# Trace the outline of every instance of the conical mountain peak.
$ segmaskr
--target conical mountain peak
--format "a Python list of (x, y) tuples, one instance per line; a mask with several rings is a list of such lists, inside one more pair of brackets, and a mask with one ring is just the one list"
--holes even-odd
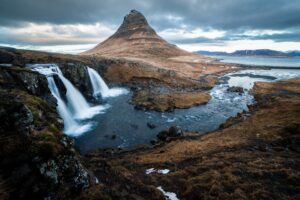
[(131, 10), (130, 13), (125, 16), (122, 24), (114, 35), (115, 36), (125, 36), (129, 34), (129, 35), (136, 32), (145, 32), (149, 34), (156, 34), (154, 30), (151, 28), (143, 14), (138, 11), (134, 10)]
[(146, 19), (143, 14), (135, 10), (131, 10), (124, 18), (123, 22), (116, 32), (110, 37), (106, 40), (99, 44), (94, 48), (82, 53), (83, 54), (96, 54), (108, 56), (119, 57), (147, 57), (151, 56), (172, 57), (183, 55), (187, 55), (191, 54), (187, 52), (178, 48), (174, 45), (170, 44), (158, 35), (152, 27), (148, 23)]

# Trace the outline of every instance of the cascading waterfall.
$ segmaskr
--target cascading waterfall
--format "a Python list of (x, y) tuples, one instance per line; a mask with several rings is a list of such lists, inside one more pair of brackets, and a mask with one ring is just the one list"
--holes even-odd
[(66, 95), (68, 106), (71, 111), (77, 120), (78, 119), (85, 119), (93, 117), (93, 116), (99, 112), (99, 106), (94, 107), (90, 107), (89, 105), (83, 96), (73, 85), (69, 80), (64, 77), (60, 69), (57, 67), (57, 73), (59, 77), (65, 86), (67, 90)]
[(91, 68), (87, 67), (89, 76), (90, 77), (91, 83), (93, 90), (93, 95), (96, 99), (97, 98), (101, 96), (103, 98), (119, 96), (119, 95), (128, 93), (129, 92), (125, 89), (121, 88), (114, 88), (110, 89), (102, 78), (98, 73), (98, 72)]
[(62, 99), (53, 77), (52, 76), (48, 76), (47, 78), (48, 82), (48, 86), (53, 96), (57, 99), (57, 103), (58, 105), (57, 107), (59, 112), (61, 116), (63, 116), (64, 123), (65, 127), (70, 127), (77, 126), (77, 122), (73, 119), (71, 114), (68, 109), (65, 103)]
[[(57, 65), (53, 64), (36, 64), (31, 66), (32, 70), (36, 71), (47, 76), (48, 86), (52, 94), (57, 100), (57, 104), (58, 104), (57, 108), (60, 115), (64, 121), (64, 132), (69, 135), (76, 136), (91, 129), (91, 124), (85, 124), (78, 122), (78, 119), (85, 119), (90, 118), (107, 108), (107, 106), (97, 106), (91, 107), (87, 102), (83, 96), (73, 85), (69, 80), (64, 77), (61, 71)], [(67, 102), (67, 106), (62, 98), (59, 92), (59, 90), (54, 80), (53, 75), (56, 73), (66, 88), (67, 90), (66, 94)]]

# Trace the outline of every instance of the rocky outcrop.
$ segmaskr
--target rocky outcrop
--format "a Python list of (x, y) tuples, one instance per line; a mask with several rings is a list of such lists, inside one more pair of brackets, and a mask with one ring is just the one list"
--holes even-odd
[(148, 110), (153, 110), (161, 112), (170, 111), (174, 110), (176, 108), (188, 108), (197, 105), (199, 105), (207, 103), (210, 99), (211, 98), (209, 94), (205, 92), (179, 92), (155, 93), (143, 90), (135, 92), (132, 100), (132, 104), (133, 104), (138, 108), (142, 108)]
[(0, 184), (0, 191), (4, 191), (7, 198), (12, 199), (74, 199), (82, 190), (87, 188), (95, 183), (95, 179), (85, 168), (81, 163), (80, 157), (74, 148), (74, 142), (62, 133), (63, 124), (56, 110), (56, 100), (52, 96), (48, 88), (47, 80), (44, 76), (26, 69), (13, 67), (9, 68), (0, 68), (0, 131), (0, 173), (1, 181), (6, 184)]
[(63, 63), (65, 64), (60, 64), (60, 68), (66, 78), (71, 81), (74, 86), (78, 89), (80, 90), (80, 91), (86, 98), (91, 99), (93, 98), (93, 93), (89, 75), (87, 70), (87, 66), (79, 63)]

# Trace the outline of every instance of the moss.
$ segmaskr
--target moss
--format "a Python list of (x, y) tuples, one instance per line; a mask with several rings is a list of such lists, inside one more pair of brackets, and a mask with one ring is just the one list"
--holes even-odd
[[(55, 115), (51, 114), (52, 113), (56, 114), (56, 109), (48, 105), (45, 101), (40, 98), (36, 96), (31, 95), (24, 91), (18, 90), (12, 90), (10, 94), (16, 96), (20, 99), (18, 100), (21, 101), (26, 105), (28, 106), (32, 113), (33, 114), (34, 124), (37, 127), (42, 127), (47, 126), (48, 123), (54, 124), (57, 121)], [(50, 129), (54, 130), (54, 126)]]
[(42, 141), (49, 142), (57, 143), (57, 139), (52, 133), (48, 132), (44, 133), (39, 135), (39, 139)]
[(57, 128), (57, 126), (53, 124), (51, 124), (49, 125), (48, 123), (48, 130), (53, 133), (57, 133), (61, 131)]

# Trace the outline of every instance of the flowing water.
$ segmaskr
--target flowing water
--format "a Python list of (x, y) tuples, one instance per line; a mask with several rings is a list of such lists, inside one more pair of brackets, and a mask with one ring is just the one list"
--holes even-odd
[(96, 99), (100, 97), (104, 98), (111, 97), (115, 97), (128, 92), (128, 91), (122, 88), (114, 88), (110, 89), (100, 75), (93, 69), (88, 67), (87, 69), (90, 77), (91, 83), (93, 90), (93, 95)]
[[(206, 132), (215, 130), (230, 117), (236, 115), (237, 113), (248, 109), (247, 105), (251, 104), (255, 101), (248, 92), (256, 81), (275, 81), (300, 76), (300, 70), (285, 70), (275, 69), (273, 70), (247, 70), (239, 72), (231, 73), (220, 78), (220, 84), (216, 85), (210, 92), (212, 99), (205, 105), (196, 106), (188, 109), (177, 109), (172, 112), (161, 113), (153, 111), (136, 110), (129, 102), (132, 96), (132, 93), (120, 96), (116, 98), (107, 98), (107, 103), (111, 106), (104, 115), (95, 116), (94, 120), (97, 121), (97, 125), (90, 131), (76, 138), (76, 146), (83, 154), (98, 148), (107, 148), (116, 147), (129, 149), (142, 144), (149, 144), (151, 140), (155, 139), (157, 134), (161, 131), (166, 129), (171, 126), (180, 126), (183, 130), (190, 131), (195, 131)], [(246, 92), (242, 94), (228, 92), (227, 89), (232, 86), (239, 86), (244, 88)], [(152, 129), (148, 127), (147, 123), (155, 124), (156, 128)]]
[[(89, 105), (89, 104), (83, 96), (78, 89), (77, 90), (70, 81), (66, 79), (61, 71), (57, 65), (53, 64), (36, 64), (30, 66), (33, 70), (38, 72), (46, 76), (48, 81), (48, 86), (53, 96), (56, 98), (58, 106), (57, 107), (58, 111), (64, 122), (64, 132), (71, 136), (77, 136), (85, 132), (86, 132), (92, 128), (92, 123), (88, 122), (80, 121), (91, 118), (97, 114), (102, 113), (108, 107), (103, 105), (93, 106)], [(67, 92), (66, 93), (67, 102), (64, 101), (54, 80), (53, 75), (58, 75), (58, 76), (66, 88)]]
[[(94, 98), (102, 97), (107, 102), (103, 105), (93, 106), (86, 101), (80, 92), (74, 87), (70, 81), (65, 78), (59, 68), (55, 65), (35, 65), (31, 66), (33, 70), (37, 71), (47, 76), (50, 91), (57, 100), (58, 105), (57, 109), (64, 121), (65, 133), (74, 137), (76, 142), (75, 145), (83, 154), (99, 148), (132, 148), (138, 145), (145, 144), (149, 144), (151, 140), (155, 139), (157, 134), (161, 131), (173, 126), (180, 126), (183, 130), (188, 131), (208, 132), (216, 129), (230, 117), (234, 116), (238, 113), (248, 109), (247, 105), (251, 104), (255, 101), (248, 91), (253, 87), (255, 81), (274, 81), (296, 77), (300, 77), (300, 70), (281, 69), (263, 70), (245, 70), (228, 74), (219, 78), (219, 84), (214, 87), (210, 92), (211, 100), (205, 105), (196, 106), (188, 109), (177, 109), (172, 112), (161, 113), (153, 111), (145, 111), (136, 109), (129, 103), (133, 93), (123, 88), (109, 88), (99, 74), (93, 69), (87, 68), (93, 90)], [(56, 73), (67, 89), (67, 101), (65, 102), (61, 96), (53, 77)], [(227, 91), (227, 89), (232, 86), (244, 87), (245, 92), (241, 94)], [(155, 128), (148, 127), (149, 124), (155, 125)]]

